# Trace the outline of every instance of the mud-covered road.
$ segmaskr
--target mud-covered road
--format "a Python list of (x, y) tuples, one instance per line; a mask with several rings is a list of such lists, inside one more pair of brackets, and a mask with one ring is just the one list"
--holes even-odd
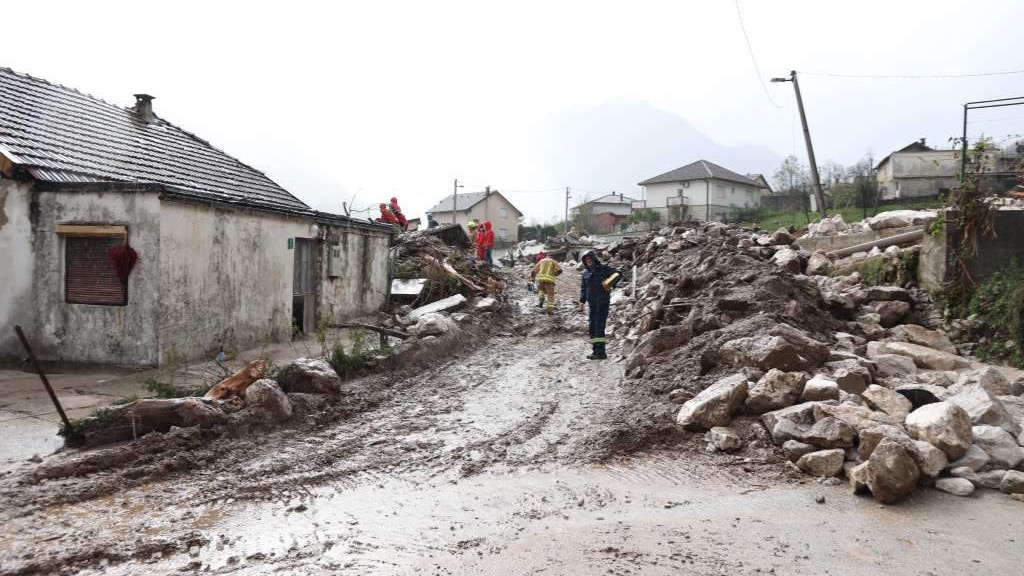
[(208, 436), (195, 430), (102, 451), (87, 470), (60, 467), (63, 455), (47, 458), (50, 479), (29, 484), (7, 477), (0, 486), (0, 575), (23, 574), (360, 574), (878, 574), (1016, 574), (1024, 561), (1024, 506), (995, 493), (967, 500), (924, 490), (896, 507), (849, 495), (845, 487), (793, 482), (778, 463), (759, 457), (706, 454), (698, 438), (673, 435), (656, 428), (633, 435), (638, 414), (665, 409), (662, 399), (647, 399), (614, 362), (587, 363), (584, 319), (565, 306), (553, 319), (539, 315), (524, 295), (516, 326), (467, 352), (450, 354), (409, 377), (372, 376), (352, 384), (380, 392), (357, 413), (314, 416), (283, 430)]

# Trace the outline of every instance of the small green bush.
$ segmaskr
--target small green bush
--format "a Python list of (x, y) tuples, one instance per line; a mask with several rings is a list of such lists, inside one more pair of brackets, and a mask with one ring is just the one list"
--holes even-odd
[(972, 319), (972, 332), (986, 339), (975, 350), (976, 355), (983, 360), (1001, 360), (1018, 367), (1024, 366), (1024, 355), (1021, 350), (1024, 345), (1024, 276), (1024, 268), (1014, 262), (995, 273), (986, 281), (976, 287), (967, 304), (966, 311), (967, 316)]
[(145, 386), (154, 397), (161, 398), (174, 398), (203, 396), (213, 387), (214, 383), (201, 383), (190, 385), (180, 384), (172, 382), (164, 382), (151, 378), (145, 382)]

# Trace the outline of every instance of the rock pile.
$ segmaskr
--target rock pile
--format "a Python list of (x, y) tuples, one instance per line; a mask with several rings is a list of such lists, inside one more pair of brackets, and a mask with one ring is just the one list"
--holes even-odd
[(614, 335), (621, 343), (627, 376), (646, 384), (651, 392), (681, 404), (675, 423), (685, 430), (706, 432), (710, 449), (729, 451), (740, 448), (744, 440), (729, 426), (734, 418), (757, 418), (793, 468), (814, 476), (846, 476), (855, 491), (868, 491), (882, 503), (896, 502), (923, 484), (963, 496), (982, 486), (1012, 493), (1024, 493), (1024, 389), (1024, 371), (985, 365), (963, 356), (944, 333), (918, 324), (929, 302), (925, 294), (895, 286), (865, 286), (857, 275), (843, 277), (805, 276), (811, 256), (792, 246), (789, 233), (759, 234), (715, 223), (663, 229), (640, 239), (630, 239), (606, 251), (618, 268), (635, 271), (633, 281), (615, 296)]

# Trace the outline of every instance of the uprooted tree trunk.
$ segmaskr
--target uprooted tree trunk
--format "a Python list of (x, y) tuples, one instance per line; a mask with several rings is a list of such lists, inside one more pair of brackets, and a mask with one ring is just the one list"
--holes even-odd
[(241, 370), (223, 380), (212, 388), (203, 397), (208, 400), (225, 400), (231, 398), (244, 398), (245, 391), (252, 383), (262, 378), (266, 375), (268, 368), (266, 361), (262, 359), (258, 359), (251, 362)]
[(201, 426), (205, 428), (223, 422), (226, 416), (224, 406), (233, 404), (238, 409), (244, 401), (246, 389), (254, 382), (262, 378), (268, 370), (267, 362), (261, 359), (250, 362), (241, 370), (218, 383), (202, 398), (193, 397), (162, 399), (142, 399), (124, 405), (100, 409), (92, 416), (81, 421), (65, 435), (68, 445), (96, 446), (121, 441), (132, 440), (150, 432), (167, 432), (172, 426), (183, 427)]
[(224, 421), (226, 415), (214, 402), (194, 397), (169, 399), (142, 399), (120, 406), (101, 409), (93, 416), (82, 420), (75, 429), (73, 436), (68, 436), (68, 442), (76, 445), (93, 446), (134, 439), (152, 431), (167, 432), (172, 426), (183, 427), (199, 426), (205, 428)]

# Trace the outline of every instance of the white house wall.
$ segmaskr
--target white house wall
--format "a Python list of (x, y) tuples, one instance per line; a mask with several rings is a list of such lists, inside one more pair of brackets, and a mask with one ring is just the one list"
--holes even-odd
[[(159, 201), (155, 193), (137, 192), (62, 192), (30, 190), (23, 184), (6, 184), (7, 196), (4, 203), (7, 222), (0, 230), (0, 243), (18, 251), (16, 279), (4, 281), (11, 290), (0, 295), (0, 356), (20, 355), (20, 348), (13, 334), (13, 323), (22, 325), (40, 357), (47, 360), (129, 365), (156, 365), (156, 320), (159, 292)], [(57, 224), (88, 224), (123, 225), (127, 227), (129, 244), (138, 252), (138, 260), (129, 277), (127, 305), (112, 306), (66, 303), (64, 293), (64, 239), (56, 233)], [(26, 245), (26, 230), (31, 235), (31, 245)], [(23, 258), (23, 254), (30, 254), (31, 262)], [(25, 277), (32, 283), (26, 287)]]
[(267, 213), (220, 209), (207, 206), (163, 201), (160, 217), (160, 267), (161, 303), (159, 317), (160, 362), (164, 363), (179, 358), (211, 357), (222, 344), (227, 349), (243, 349), (274, 341), (286, 341), (291, 337), (294, 258), (295, 250), (289, 248), (289, 238), (312, 238), (311, 222)]
[(669, 197), (679, 196), (681, 189), (690, 218), (704, 219), (709, 198), (711, 206), (710, 215), (712, 220), (721, 215), (726, 216), (738, 208), (759, 206), (763, 190), (755, 187), (716, 179), (690, 181), (686, 183), (661, 183), (645, 186), (647, 207), (655, 209), (667, 216), (668, 212), (667, 201)]

